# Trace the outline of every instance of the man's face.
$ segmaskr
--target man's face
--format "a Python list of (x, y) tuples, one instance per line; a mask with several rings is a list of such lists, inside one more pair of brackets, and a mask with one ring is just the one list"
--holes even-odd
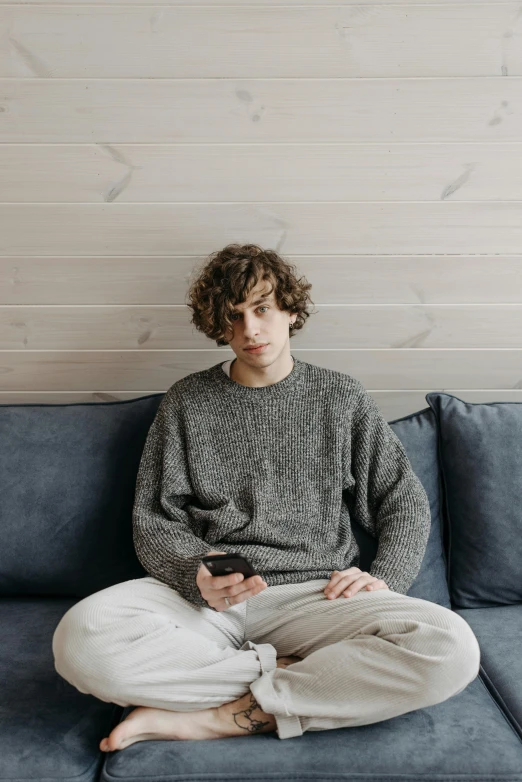
[[(234, 311), (231, 316), (234, 332), (232, 338), (228, 337), (230, 346), (238, 358), (253, 367), (266, 367), (273, 363), (281, 354), (289, 340), (289, 324), (295, 320), (295, 315), (279, 309), (274, 296), (274, 291), (268, 293), (273, 284), (267, 281), (260, 281), (250, 293), (247, 301), (234, 307)], [(247, 350), (249, 345), (268, 345), (259, 352), (252, 352)]]

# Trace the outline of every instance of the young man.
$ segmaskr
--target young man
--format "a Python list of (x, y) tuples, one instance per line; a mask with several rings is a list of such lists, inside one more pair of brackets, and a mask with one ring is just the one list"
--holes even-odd
[[(110, 587), (77, 603), (62, 619), (52, 640), (57, 671), (80, 690), (124, 706), (140, 704), (100, 743), (101, 750), (112, 751), (149, 739), (207, 739), (272, 731), (287, 739), (307, 731), (373, 723), (439, 702), (463, 690), (478, 674), (480, 651), (476, 637), (461, 616), (437, 604), (406, 596), (423, 560), (431, 525), (429, 500), (398, 439), (361, 383), (352, 376), (306, 363), (290, 354), (290, 337), (305, 323), (309, 284), (295, 278), (292, 267), (274, 252), (251, 245), (230, 245), (210, 259), (190, 291), (194, 323), (208, 336), (231, 347), (236, 357), (174, 382), (163, 398), (145, 444), (137, 480), (133, 520), (135, 551), (150, 576)], [(245, 555), (259, 575), (247, 579), (237, 573), (213, 577), (201, 561), (201, 556), (231, 552)], [(378, 551), (369, 573), (358, 569), (359, 551), (351, 530), (351, 513), (378, 541)]]

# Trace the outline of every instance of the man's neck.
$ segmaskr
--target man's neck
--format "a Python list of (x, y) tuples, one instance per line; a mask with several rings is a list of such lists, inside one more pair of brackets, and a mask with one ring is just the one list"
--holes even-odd
[(278, 382), (288, 376), (292, 372), (295, 361), (292, 356), (290, 356), (291, 360), (291, 365), (289, 371), (285, 371), (281, 376), (277, 376), (276, 379), (270, 379), (270, 382), (257, 383), (245, 382), (237, 378), (237, 357), (233, 360), (229, 368), (229, 377), (237, 383), (244, 386), (253, 387), (265, 387)]

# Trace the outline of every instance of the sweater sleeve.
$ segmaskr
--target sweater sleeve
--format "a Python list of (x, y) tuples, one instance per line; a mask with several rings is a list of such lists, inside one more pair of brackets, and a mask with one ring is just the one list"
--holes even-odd
[(191, 497), (191, 487), (187, 465), (184, 437), (177, 404), (168, 390), (160, 404), (147, 436), (142, 454), (137, 476), (133, 510), (133, 538), (136, 554), (141, 564), (149, 574), (167, 584), (194, 605), (214, 609), (203, 599), (196, 581), (196, 576), (201, 563), (200, 558), (214, 548), (204, 542), (202, 538), (204, 531), (184, 508)]
[(414, 472), (402, 443), (386, 421), (372, 397), (361, 385), (364, 392), (362, 401), (356, 408), (352, 421), (351, 460), (351, 471), (350, 480), (356, 520), (378, 541), (378, 550), (368, 573), (376, 578), (384, 580), (390, 589), (399, 593), (406, 594), (419, 572), (426, 549), (431, 527), (431, 516), (429, 500), (421, 481)]

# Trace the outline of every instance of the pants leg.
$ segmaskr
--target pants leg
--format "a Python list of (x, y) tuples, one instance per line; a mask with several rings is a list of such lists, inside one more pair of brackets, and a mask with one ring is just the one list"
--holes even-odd
[(62, 617), (53, 634), (52, 647), (56, 671), (79, 691), (122, 706), (139, 705), (178, 711), (193, 711), (216, 707), (237, 699), (247, 692), (249, 684), (265, 671), (276, 667), (276, 651), (271, 644), (257, 645), (244, 639), (245, 603), (233, 606), (224, 613), (193, 606), (167, 585), (150, 576), (120, 583), (93, 594), (75, 604)]
[(479, 644), (469, 624), (456, 613), (435, 603), (403, 595), (390, 590), (360, 591), (348, 598), (326, 599), (324, 591), (328, 578), (303, 583), (270, 587), (247, 601), (246, 637), (257, 643), (272, 643), (277, 650), (277, 656), (298, 655), (305, 659), (285, 668), (267, 670), (249, 686), (262, 710), (275, 716), (279, 739), (297, 736), (308, 730), (321, 730), (370, 724), (441, 702), (462, 691), (478, 675), (480, 660)]

